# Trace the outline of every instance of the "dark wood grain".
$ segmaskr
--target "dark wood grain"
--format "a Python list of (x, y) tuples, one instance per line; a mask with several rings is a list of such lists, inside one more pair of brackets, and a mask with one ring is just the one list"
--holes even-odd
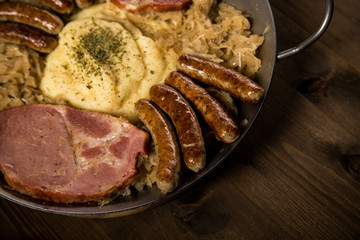
[[(335, 8), (333, 20), (327, 32), (320, 40), (300, 54), (277, 63), (271, 89), (265, 105), (253, 127), (235, 152), (212, 174), (179, 197), (158, 207), (131, 216), (109, 219), (87, 219), (56, 215), (34, 211), (0, 198), (0, 239), (266, 239), (360, 239), (360, 184), (358, 172), (360, 164), (360, 17), (360, 1), (356, 0), (335, 1)], [(270, 0), (277, 25), (279, 50), (284, 50), (301, 42), (316, 29), (321, 20), (325, 1), (315, 0), (292, 1)], [(315, 79), (320, 79), (324, 85), (315, 91), (303, 91), (299, 86), (307, 84)]]

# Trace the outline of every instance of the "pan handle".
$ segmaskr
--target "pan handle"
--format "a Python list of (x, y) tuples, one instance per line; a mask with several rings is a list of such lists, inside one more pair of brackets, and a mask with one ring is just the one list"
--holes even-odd
[(304, 41), (298, 45), (294, 47), (281, 52), (277, 54), (276, 60), (278, 61), (287, 58), (296, 54), (300, 52), (309, 46), (317, 40), (323, 35), (330, 23), (332, 16), (333, 12), (334, 4), (333, 0), (326, 0), (326, 6), (325, 15), (321, 25), (316, 32), (315, 32), (308, 38)]

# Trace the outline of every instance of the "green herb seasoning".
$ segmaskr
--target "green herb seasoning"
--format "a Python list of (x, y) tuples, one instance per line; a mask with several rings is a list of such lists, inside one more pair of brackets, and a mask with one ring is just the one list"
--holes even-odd
[[(121, 35), (121, 32), (115, 32), (108, 27), (102, 27), (98, 25), (93, 21), (94, 28), (93, 26), (88, 33), (79, 37), (79, 45), (72, 48), (72, 56), (81, 67), (89, 75), (99, 76), (101, 73), (101, 65), (109, 65), (110, 67), (115, 64), (115, 57), (121, 59), (125, 52), (124, 48), (126, 44)], [(99, 65), (93, 64), (86, 60), (85, 55), (86, 53), (90, 55)], [(90, 89), (90, 85), (86, 86)]]
[(100, 64), (113, 64), (111, 59), (111, 55), (116, 55), (123, 51), (125, 43), (121, 37), (119, 32), (115, 34), (110, 28), (104, 28), (100, 26), (96, 26), (89, 31), (86, 35), (80, 37), (80, 46), (87, 52)]

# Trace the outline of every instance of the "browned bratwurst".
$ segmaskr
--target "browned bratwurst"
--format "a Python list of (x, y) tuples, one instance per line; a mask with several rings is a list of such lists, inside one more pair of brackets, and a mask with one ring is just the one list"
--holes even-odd
[(264, 95), (264, 91), (262, 87), (258, 84), (247, 77), (234, 70), (226, 68), (216, 63), (192, 56), (188, 55), (182, 55), (179, 59), (177, 65), (177, 69), (182, 72), (183, 72), (189, 76), (206, 84), (216, 87), (225, 91), (232, 95), (232, 96), (241, 100), (246, 103), (254, 104), (260, 102)]
[(77, 6), (82, 9), (85, 8), (89, 7), (93, 4), (93, 0), (75, 0)]
[(175, 126), (177, 134), (180, 144), (183, 156), (183, 160), (188, 168), (195, 172), (197, 172), (204, 167), (206, 156), (205, 146), (200, 126), (196, 116), (189, 104), (177, 91), (170, 87), (165, 85), (153, 85), (150, 90), (150, 98), (165, 112), (170, 116)]
[(31, 26), (36, 27), (50, 34), (58, 34), (64, 26), (63, 22), (57, 15), (53, 14), (48, 11), (41, 9), (25, 3), (15, 3), (5, 2), (0, 4), (0, 21), (9, 21), (23, 23)]
[(148, 100), (142, 99), (135, 103), (135, 111), (140, 120), (144, 123), (145, 126), (150, 132), (155, 144), (155, 148), (158, 158), (158, 162), (157, 185), (161, 192), (165, 194), (174, 190), (178, 186), (180, 168), (181, 164), (180, 152), (175, 132), (170, 122), (159, 107), (155, 104)]
[(171, 73), (165, 80), (165, 83), (173, 87), (177, 90), (199, 111), (206, 122), (212, 130), (217, 138), (221, 141), (226, 143), (230, 143), (236, 140), (240, 135), (240, 131), (235, 121), (226, 111), (222, 105), (203, 88), (196, 84), (189, 78), (183, 74), (176, 71)]
[(57, 45), (57, 41), (55, 38), (43, 33), (38, 30), (23, 24), (15, 23), (4, 22), (0, 22), (0, 39), (9, 42), (20, 44), (22, 44), (35, 50), (44, 53), (50, 53)]
[(73, 11), (74, 7), (74, 5), (73, 0), (33, 0), (29, 2), (36, 2), (40, 3), (45, 6), (50, 8), (55, 11), (62, 14), (69, 14)]

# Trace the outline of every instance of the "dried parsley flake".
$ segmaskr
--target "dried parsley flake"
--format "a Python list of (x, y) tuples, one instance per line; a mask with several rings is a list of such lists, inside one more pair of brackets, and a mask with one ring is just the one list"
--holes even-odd
[(80, 37), (80, 43), (81, 47), (91, 55), (98, 63), (103, 64), (112, 64), (111, 55), (116, 55), (123, 51), (124, 45), (127, 43), (120, 37), (121, 32), (114, 33), (109, 27), (94, 26), (96, 27), (90, 29), (88, 33)]
[[(86, 34), (79, 36), (79, 45), (72, 48), (72, 56), (81, 67), (86, 71), (88, 75), (91, 74), (97, 76), (101, 74), (101, 69), (100, 65), (111, 65), (110, 66), (115, 64), (114, 57), (121, 59), (125, 52), (124, 49), (126, 42), (121, 35), (121, 32), (115, 32), (108, 27), (103, 27), (98, 25), (93, 21), (94, 28), (93, 26)], [(99, 65), (96, 65), (92, 64), (85, 59), (85, 53), (88, 53)]]

